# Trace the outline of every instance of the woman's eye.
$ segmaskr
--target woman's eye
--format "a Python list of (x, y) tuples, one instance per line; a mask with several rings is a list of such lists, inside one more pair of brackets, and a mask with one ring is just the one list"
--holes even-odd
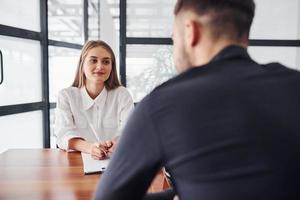
[(104, 60), (102, 63), (105, 65), (109, 65), (110, 64), (110, 60)]
[(97, 59), (91, 59), (90, 62), (94, 64), (95, 63), (97, 63)]

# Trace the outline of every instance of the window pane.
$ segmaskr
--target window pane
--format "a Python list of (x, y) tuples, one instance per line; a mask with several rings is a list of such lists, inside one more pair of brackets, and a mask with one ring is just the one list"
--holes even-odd
[(48, 23), (49, 39), (74, 43), (83, 44), (84, 40), (83, 29), (83, 5), (82, 0), (63, 0), (65, 1), (48, 0)]
[(171, 37), (172, 29), (173, 16), (173, 12), (176, 0), (154, 0), (150, 1), (146, 0), (127, 0), (127, 36), (130, 37)]
[(100, 8), (101, 9), (100, 11), (101, 17), (100, 15), (101, 23), (100, 21), (101, 29), (100, 27), (101, 32), (104, 28), (105, 30), (105, 26), (103, 26), (103, 23), (105, 23), (105, 20), (103, 16), (105, 12), (105, 10), (109, 10), (110, 15), (113, 20), (113, 24), (112, 22), (115, 31), (117, 40), (119, 39), (119, 27), (120, 29), (119, 18), (120, 13), (119, 6), (119, 0), (108, 0), (104, 1), (101, 1)]
[(0, 13), (0, 24), (16, 27), (24, 29), (36, 31), (40, 31), (40, 1), (38, 0), (28, 0), (24, 1), (16, 0), (1, 0)]
[(64, 88), (71, 86), (75, 77), (75, 75), (78, 59), (79, 61), (80, 50), (57, 47), (49, 46), (49, 80), (50, 102), (56, 102), (57, 95), (58, 91)]
[[(300, 1), (296, 0), (285, 1), (279, 0), (261, 0), (256, 2), (256, 12), (250, 36), (251, 39), (300, 39), (300, 17), (299, 13), (300, 5)], [(165, 0), (161, 1), (157, 0), (151, 1), (127, 0), (127, 37), (170, 37), (172, 29), (173, 8), (176, 2), (175, 0)]]
[(300, 70), (300, 48), (290, 47), (249, 47), (248, 50), (252, 58), (260, 63), (279, 62), (291, 68)]
[(256, 2), (256, 12), (251, 31), (250, 38), (253, 39), (300, 39), (300, 7), (300, 0), (291, 0), (287, 1), (277, 0), (260, 0)]
[(172, 50), (172, 46), (164, 45), (128, 45), (127, 50), (126, 67), (127, 87), (133, 96), (134, 101), (137, 102), (141, 100), (144, 96), (150, 92), (158, 85), (164, 82), (176, 74), (176, 71), (173, 63)]
[[(89, 1), (88, 2), (88, 36), (89, 40), (95, 40), (100, 39), (100, 0), (91, 0)], [(101, 4), (102, 6), (102, 3)]]
[(35, 111), (33, 112), (28, 112), (19, 114), (3, 116), (0, 117), (1, 136), (0, 145), (0, 153), (8, 149), (13, 148), (43, 148), (43, 132), (42, 123), (43, 125), (42, 119), (43, 119), (41, 111)]
[(26, 103), (37, 102), (42, 101), (41, 66), (41, 51), (40, 42), (31, 40), (20, 39), (12, 37), (0, 36), (0, 49), (3, 54), (3, 69), (4, 78), (3, 82), (0, 86), (0, 106), (6, 105)]

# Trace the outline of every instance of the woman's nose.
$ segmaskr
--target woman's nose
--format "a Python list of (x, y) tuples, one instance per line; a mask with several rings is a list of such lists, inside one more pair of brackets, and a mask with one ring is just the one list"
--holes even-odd
[(96, 68), (100, 70), (101, 68), (102, 70), (103, 66), (101, 62), (99, 62), (98, 64), (97, 62)]

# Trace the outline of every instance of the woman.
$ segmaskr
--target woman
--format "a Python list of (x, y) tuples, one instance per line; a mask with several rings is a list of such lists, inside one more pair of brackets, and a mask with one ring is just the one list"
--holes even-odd
[(120, 83), (117, 76), (115, 56), (109, 45), (102, 41), (88, 41), (82, 49), (78, 65), (75, 79), (71, 87), (61, 90), (58, 95), (55, 124), (55, 133), (57, 137), (57, 143), (58, 147), (67, 151), (73, 150), (88, 153), (95, 159), (104, 159), (110, 156), (114, 149), (121, 130), (130, 112), (133, 108), (133, 100), (129, 93)]

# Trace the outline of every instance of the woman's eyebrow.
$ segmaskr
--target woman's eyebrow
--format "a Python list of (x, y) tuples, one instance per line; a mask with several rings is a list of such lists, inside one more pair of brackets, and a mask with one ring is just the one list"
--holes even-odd
[(90, 56), (90, 58), (96, 58), (97, 59), (99, 57), (95, 56)]
[[(112, 58), (108, 57), (103, 57), (102, 60), (108, 60), (109, 59), (110, 60)], [(88, 58), (97, 59), (99, 58), (96, 56), (91, 56)]]

